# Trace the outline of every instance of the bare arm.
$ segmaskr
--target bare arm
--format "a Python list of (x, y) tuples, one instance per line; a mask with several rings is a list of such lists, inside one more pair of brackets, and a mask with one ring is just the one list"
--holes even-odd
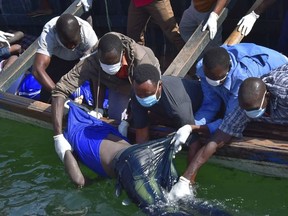
[(193, 132), (197, 132), (208, 136), (209, 134), (210, 136), (210, 131), (207, 125), (191, 125), (192, 129)]
[(69, 151), (66, 151), (64, 159), (64, 165), (67, 172), (70, 178), (73, 182), (75, 184), (79, 187), (83, 187), (85, 184), (85, 179), (76, 160), (71, 151), (67, 150)]
[(219, 15), (220, 15), (220, 14), (223, 9), (227, 4), (227, 0), (217, 0), (217, 2), (214, 8), (213, 12), (214, 12)]
[(210, 157), (215, 153), (217, 149), (222, 147), (224, 144), (229, 142), (231, 138), (231, 136), (225, 133), (220, 130), (217, 130), (211, 140), (198, 151), (196, 155), (190, 163), (183, 175), (186, 179), (188, 179), (192, 182), (196, 181), (195, 180), (196, 175), (199, 169), (203, 164), (207, 162)]
[(36, 52), (33, 68), (33, 72), (32, 72), (35, 77), (46, 90), (51, 91), (55, 87), (55, 83), (53, 81), (47, 73), (46, 70), (50, 63), (51, 58), (48, 56), (43, 54), (37, 53)]
[(273, 4), (276, 0), (263, 0), (261, 4), (254, 10), (255, 13), (259, 15), (263, 13), (263, 11), (264, 13), (266, 9)]
[(136, 129), (136, 143), (140, 143), (139, 144), (147, 142), (149, 139), (149, 127), (144, 127), (146, 128)]
[(52, 97), (52, 102), (51, 106), (52, 112), (52, 124), (53, 122), (54, 135), (62, 134), (62, 125), (63, 117), (64, 105), (65, 99), (61, 97)]

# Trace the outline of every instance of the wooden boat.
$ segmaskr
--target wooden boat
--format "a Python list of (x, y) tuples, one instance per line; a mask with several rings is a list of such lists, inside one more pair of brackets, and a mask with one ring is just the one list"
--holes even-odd
[[(218, 150), (216, 154), (209, 161), (228, 167), (235, 168), (256, 173), (272, 176), (288, 178), (288, 131), (286, 126), (273, 124), (266, 124), (253, 122), (245, 129), (243, 139), (233, 139), (231, 143)], [(36, 40), (17, 60), (13, 65), (0, 75), (0, 117), (31, 124), (42, 127), (51, 129), (51, 106), (48, 104), (11, 94), (5, 92), (14, 81), (25, 71), (32, 65), (33, 60), (37, 45)], [(201, 32), (201, 24), (199, 27), (173, 61), (164, 73), (165, 75), (184, 76), (195, 61), (209, 41), (209, 37), (208, 32)], [(151, 127), (152, 137), (162, 137), (174, 131), (170, 128), (158, 126)], [(243, 36), (235, 30), (225, 42), (227, 44), (235, 44), (240, 42)], [(83, 13), (82, 7), (76, 7), (76, 1), (64, 12), (73, 14), (78, 16)], [(217, 23), (221, 24), (227, 15), (227, 9), (224, 8)], [(104, 120), (112, 124), (116, 125), (119, 123), (105, 118)], [(258, 5), (261, 0), (257, 0), (250, 10), (250, 11)], [(130, 134), (134, 134), (134, 129), (130, 128)]]

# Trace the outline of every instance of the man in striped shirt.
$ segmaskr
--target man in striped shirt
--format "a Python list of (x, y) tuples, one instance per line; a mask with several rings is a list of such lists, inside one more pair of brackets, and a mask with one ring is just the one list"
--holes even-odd
[(231, 112), (225, 116), (221, 124), (210, 141), (198, 151), (195, 157), (193, 158), (188, 167), (177, 183), (174, 185), (169, 193), (169, 199), (182, 198), (187, 195), (186, 191), (190, 188), (190, 184), (194, 182), (198, 170), (216, 151), (230, 141), (233, 136), (237, 137), (241, 137), (243, 131), (248, 123), (255, 120), (260, 121), (288, 125), (288, 63), (287, 63), (260, 77), (262, 78), (251, 77), (247, 78), (241, 83), (238, 94), (239, 105)]
[(241, 137), (244, 130), (249, 121), (260, 121), (279, 124), (288, 124), (288, 64), (284, 64), (284, 65), (259, 78), (252, 77), (247, 79), (242, 83), (240, 87), (238, 96), (239, 106), (236, 111), (231, 113), (225, 117), (219, 129), (225, 133), (229, 134), (230, 136)]

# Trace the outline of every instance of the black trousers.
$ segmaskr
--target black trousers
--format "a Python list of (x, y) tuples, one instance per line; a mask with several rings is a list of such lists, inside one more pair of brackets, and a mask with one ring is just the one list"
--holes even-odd
[[(79, 59), (70, 61), (64, 60), (58, 57), (52, 55), (50, 63), (46, 70), (47, 73), (54, 82), (55, 83), (56, 83), (60, 80), (62, 76), (69, 72), (79, 61)], [(51, 92), (46, 90), (47, 89), (42, 88), (41, 90), (40, 97), (40, 101), (47, 103), (50, 103), (51, 101)]]

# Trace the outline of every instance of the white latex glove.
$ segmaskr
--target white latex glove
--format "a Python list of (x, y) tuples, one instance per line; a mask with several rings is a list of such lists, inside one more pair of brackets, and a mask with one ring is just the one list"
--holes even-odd
[(180, 151), (181, 151), (182, 147), (182, 143), (183, 145), (187, 140), (189, 136), (192, 131), (192, 127), (191, 126), (187, 124), (178, 129), (176, 133), (172, 139), (171, 142), (171, 144), (174, 143), (174, 155)]
[(181, 176), (178, 181), (172, 188), (168, 194), (168, 200), (171, 201), (175, 201), (179, 199), (184, 199), (182, 198), (188, 197), (193, 199), (194, 197), (194, 195), (192, 185), (191, 185), (189, 180), (182, 176)]
[(118, 126), (118, 130), (121, 135), (125, 137), (127, 137), (127, 135), (129, 124), (127, 121), (123, 120), (122, 120), (120, 124)]
[(98, 119), (102, 118), (103, 116), (104, 110), (100, 108), (98, 108), (98, 112), (95, 111), (97, 110), (92, 110), (89, 112), (87, 113), (90, 115)]
[(84, 9), (85, 13), (86, 11), (87, 13), (92, 6), (92, 1), (94, 0), (80, 0), (78, 4), (76, 5), (79, 6), (83, 5)]
[(211, 12), (207, 21), (205, 25), (203, 26), (202, 31), (205, 31), (207, 28), (208, 26), (210, 34), (210, 39), (213, 40), (217, 32), (217, 21), (219, 17), (215, 12)]
[(242, 35), (247, 36), (250, 32), (254, 24), (259, 17), (259, 15), (258, 15), (253, 11), (247, 15), (243, 17), (242, 18), (238, 23), (237, 25), (239, 25), (238, 30)]
[(14, 35), (14, 34), (6, 32), (4, 32), (0, 30), (0, 37), (5, 38), (3, 39), (7, 39), (7, 37), (13, 37)]
[(64, 161), (65, 152), (68, 150), (72, 151), (72, 148), (68, 141), (67, 141), (63, 135), (64, 134), (60, 134), (55, 136), (53, 136), (54, 140), (54, 142), (55, 150), (62, 162)]

